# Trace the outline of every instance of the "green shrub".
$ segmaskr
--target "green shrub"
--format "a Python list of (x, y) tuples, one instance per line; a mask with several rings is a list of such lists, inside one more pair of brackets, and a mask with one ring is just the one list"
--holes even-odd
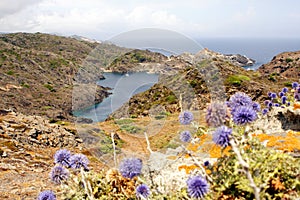
[(172, 95), (167, 96), (166, 100), (170, 103), (175, 103), (177, 99), (175, 95), (171, 94)]
[[(290, 155), (267, 148), (266, 148), (257, 140), (253, 139), (248, 141), (240, 147), (240, 151), (243, 152), (243, 158), (249, 161), (250, 170), (254, 177), (255, 184), (260, 186), (265, 185), (261, 189), (260, 194), (263, 199), (282, 199), (284, 194), (288, 194), (291, 188), (295, 189), (296, 191), (300, 191), (300, 180), (299, 176), (300, 172), (300, 160), (294, 158)], [(247, 178), (240, 169), (237, 156), (233, 153), (228, 156), (224, 156), (218, 159), (218, 160), (212, 168), (212, 176), (214, 183), (211, 189), (220, 193), (216, 196), (226, 196), (230, 199), (254, 199), (253, 191)], [(277, 182), (278, 185), (274, 184)]]
[(15, 72), (13, 70), (9, 70), (7, 73), (7, 75), (14, 75)]
[(226, 80), (227, 83), (231, 85), (235, 85), (239, 86), (243, 83), (242, 82), (246, 81), (250, 81), (251, 80), (248, 76), (242, 75), (233, 75), (229, 76)]
[(51, 92), (56, 92), (56, 91), (53, 87), (52, 85), (48, 84), (44, 84), (45, 89), (46, 88)]
[(284, 61), (288, 62), (286, 63), (293, 62), (293, 59), (291, 58), (286, 58), (286, 60)]

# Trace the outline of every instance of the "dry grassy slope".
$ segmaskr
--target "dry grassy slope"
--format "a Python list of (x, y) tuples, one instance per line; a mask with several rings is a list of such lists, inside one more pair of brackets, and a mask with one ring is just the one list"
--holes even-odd
[(273, 59), (268, 63), (263, 65), (259, 68), (259, 72), (264, 75), (270, 79), (275, 80), (280, 80), (280, 79), (289, 81), (289, 79), (299, 80), (300, 76), (300, 51), (295, 51), (297, 52), (284, 52), (277, 55), (273, 57)]
[[(102, 54), (96, 54), (90, 55), (95, 48), (102, 48), (108, 51), (122, 51), (123, 49), (113, 45), (105, 44), (91, 43), (70, 38), (46, 34), (38, 33), (33, 34), (29, 33), (16, 33), (12, 34), (6, 34), (0, 35), (0, 93), (1, 97), (0, 102), (0, 108), (5, 109), (13, 109), (28, 114), (46, 115), (49, 118), (57, 118), (61, 117), (69, 120), (71, 117), (70, 113), (72, 105), (72, 85), (73, 79), (79, 68), (88, 55), (90, 60), (99, 58)], [(96, 69), (101, 67), (99, 63), (94, 62), (92, 67), (94, 71), (93, 75), (97, 77), (102, 77), (100, 71)], [(106, 90), (99, 88), (99, 92), (96, 96), (96, 101), (101, 101), (107, 94)]]

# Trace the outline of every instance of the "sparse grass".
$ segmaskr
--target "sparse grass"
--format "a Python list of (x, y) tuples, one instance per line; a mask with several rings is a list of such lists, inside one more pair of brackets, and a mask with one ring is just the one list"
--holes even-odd
[(117, 124), (120, 125), (129, 124), (133, 122), (133, 120), (128, 118), (123, 118), (125, 119), (120, 119), (113, 121)]
[(143, 129), (134, 125), (128, 124), (124, 124), (120, 126), (121, 130), (123, 130), (127, 132), (132, 134), (143, 133)]

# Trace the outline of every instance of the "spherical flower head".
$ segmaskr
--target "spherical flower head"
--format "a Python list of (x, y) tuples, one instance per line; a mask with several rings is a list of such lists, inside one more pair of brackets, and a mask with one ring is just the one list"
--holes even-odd
[(138, 186), (137, 186), (136, 190), (136, 194), (137, 198), (146, 198), (150, 195), (151, 191), (150, 193), (150, 189), (146, 184), (142, 184)]
[(268, 97), (271, 97), (272, 93), (273, 92), (268, 92)]
[(274, 105), (272, 104), (274, 103), (270, 102), (269, 103), (267, 106), (270, 108)]
[(208, 167), (210, 165), (209, 161), (205, 161), (204, 164), (205, 167)]
[(233, 117), (233, 122), (238, 125), (244, 125), (252, 122), (256, 120), (257, 118), (257, 114), (253, 107), (247, 106), (241, 106), (232, 113)]
[(56, 152), (54, 156), (54, 162), (57, 164), (59, 164), (63, 166), (69, 167), (71, 154), (70, 151), (66, 150), (67, 149), (63, 149), (56, 151)]
[(252, 106), (255, 111), (259, 112), (261, 109), (260, 104), (257, 102), (253, 102)]
[(218, 128), (213, 132), (212, 137), (213, 135), (213, 140), (216, 144), (222, 146), (220, 147), (225, 147), (229, 145), (229, 137), (232, 133), (232, 129), (231, 129), (226, 126), (222, 126)]
[(181, 132), (180, 136), (180, 140), (183, 142), (189, 142), (190, 141), (192, 137), (190, 132), (188, 131), (185, 131)]
[(75, 155), (71, 156), (70, 161), (70, 167), (74, 169), (80, 169), (82, 166), (86, 171), (88, 168), (89, 161), (88, 159), (85, 155), (81, 154), (73, 154)]
[(269, 112), (269, 109), (265, 108), (262, 110), (262, 114), (265, 115)]
[(286, 96), (282, 96), (281, 98), (281, 102), (282, 104), (286, 104), (287, 97)]
[(287, 102), (287, 106), (290, 106), (292, 104), (289, 102)]
[(274, 99), (278, 96), (277, 95), (276, 93), (272, 93), (270, 97), (273, 99)]
[(230, 97), (229, 102), (228, 104), (232, 111), (233, 111), (237, 108), (241, 106), (252, 106), (252, 99), (246, 94), (242, 92), (238, 92), (236, 93)]
[(202, 198), (208, 193), (209, 189), (209, 185), (205, 179), (203, 177), (199, 176), (194, 176), (196, 177), (192, 177), (187, 180), (187, 191), (190, 197), (195, 198)]
[(279, 92), (278, 95), (280, 97), (284, 96), (285, 93), (283, 92)]
[(190, 124), (193, 120), (194, 118), (192, 113), (188, 111), (183, 111), (185, 112), (180, 113), (179, 118), (180, 123), (184, 125), (186, 125)]
[(137, 158), (125, 158), (127, 159), (122, 159), (124, 160), (120, 163), (119, 170), (120, 172), (123, 177), (132, 179), (133, 178), (141, 174), (142, 164), (142, 160)]
[(61, 184), (63, 180), (64, 181), (67, 180), (69, 177), (69, 171), (63, 167), (61, 166), (55, 166), (50, 173), (50, 178), (53, 182), (57, 184)]
[(293, 82), (292, 84), (292, 88), (296, 89), (299, 85), (298, 82)]
[(264, 103), (265, 106), (268, 106), (270, 102), (269, 100), (265, 100)]
[(280, 105), (277, 103), (274, 104), (275, 107), (279, 107)]
[(220, 102), (213, 102), (208, 106), (206, 116), (206, 121), (209, 126), (216, 127), (223, 125), (227, 117), (227, 108), (225, 104)]
[(52, 193), (54, 192), (50, 190), (46, 190), (42, 192), (41, 192), (38, 197), (37, 199), (40, 200), (56, 200), (56, 197), (54, 193)]
[(288, 88), (284, 87), (282, 90), (283, 93), (287, 93), (288, 92)]

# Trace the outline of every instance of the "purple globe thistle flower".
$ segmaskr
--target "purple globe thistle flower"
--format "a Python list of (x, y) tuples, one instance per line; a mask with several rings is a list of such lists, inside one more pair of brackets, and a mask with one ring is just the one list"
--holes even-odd
[(227, 117), (227, 108), (225, 104), (220, 102), (212, 102), (207, 109), (206, 120), (207, 124), (210, 126), (217, 127), (223, 125)]
[(232, 129), (231, 129), (226, 126), (222, 126), (218, 128), (213, 132), (212, 137), (213, 135), (213, 140), (216, 144), (221, 146), (224, 147), (228, 146), (229, 144), (229, 137), (232, 133)]
[(142, 184), (138, 186), (137, 186), (136, 190), (136, 194), (137, 198), (145, 199), (146, 198), (149, 196), (151, 192), (150, 193), (150, 189), (146, 184)]
[(287, 106), (290, 106), (292, 104), (289, 102), (287, 102)]
[(254, 107), (246, 106), (241, 106), (233, 112), (233, 120), (235, 124), (240, 125), (244, 125), (248, 123), (250, 123), (256, 120), (257, 118), (257, 114), (253, 108)]
[(50, 178), (53, 182), (57, 184), (61, 184), (61, 182), (68, 179), (69, 177), (69, 171), (63, 167), (61, 166), (55, 166), (50, 173)]
[(179, 118), (180, 123), (184, 125), (186, 125), (190, 124), (193, 120), (194, 118), (192, 113), (188, 111), (183, 111), (185, 112), (180, 113)]
[(181, 132), (180, 136), (180, 140), (183, 142), (189, 142), (190, 141), (192, 137), (190, 132), (188, 131), (185, 131)]
[(276, 93), (272, 93), (270, 97), (273, 99), (274, 99), (278, 96), (277, 95)]
[(54, 162), (57, 164), (59, 164), (63, 166), (69, 167), (71, 154), (70, 151), (66, 150), (67, 149), (63, 149), (56, 151), (56, 152), (54, 156)]
[(288, 88), (284, 87), (282, 90), (283, 93), (287, 93), (288, 92)]
[(133, 178), (141, 174), (142, 164), (142, 160), (137, 158), (126, 158), (125, 160), (124, 158), (119, 167), (119, 170), (123, 177), (132, 179)]
[(228, 104), (232, 111), (233, 111), (240, 106), (251, 106), (252, 104), (252, 99), (246, 94), (242, 92), (238, 92), (236, 93), (230, 97), (229, 102)]
[(209, 161), (205, 161), (204, 164), (205, 167), (208, 167), (210, 165)]
[(260, 104), (257, 102), (253, 102), (252, 106), (255, 111), (259, 112), (261, 109)]
[(300, 87), (297, 88), (297, 93), (300, 93)]
[(284, 96), (284, 92), (279, 92), (278, 95), (280, 97)]
[(286, 104), (287, 97), (286, 96), (282, 96), (281, 98), (281, 102), (282, 104)]
[(262, 114), (265, 115), (269, 112), (269, 109), (265, 108), (262, 110)]
[(199, 176), (195, 176), (190, 178), (187, 180), (187, 191), (190, 197), (191, 196), (193, 198), (202, 198), (208, 193), (209, 189), (209, 185), (205, 179), (203, 177)]
[(81, 154), (73, 154), (75, 155), (71, 156), (70, 161), (70, 167), (74, 169), (80, 169), (82, 167), (86, 170), (88, 170), (88, 166), (89, 162), (88, 158), (85, 155)]
[(269, 108), (273, 106), (273, 103), (271, 102), (270, 101), (268, 105), (267, 105)]
[(279, 107), (280, 105), (277, 103), (274, 104), (275, 107)]
[(268, 106), (270, 102), (269, 100), (265, 100), (264, 103), (265, 106)]
[(268, 97), (271, 97), (272, 93), (273, 92), (268, 92)]
[(295, 89), (299, 86), (298, 82), (293, 82), (292, 84), (292, 88)]
[(40, 200), (56, 200), (56, 197), (54, 193), (52, 192), (54, 191), (48, 190), (44, 190), (46, 191), (42, 191), (39, 195), (37, 199)]

